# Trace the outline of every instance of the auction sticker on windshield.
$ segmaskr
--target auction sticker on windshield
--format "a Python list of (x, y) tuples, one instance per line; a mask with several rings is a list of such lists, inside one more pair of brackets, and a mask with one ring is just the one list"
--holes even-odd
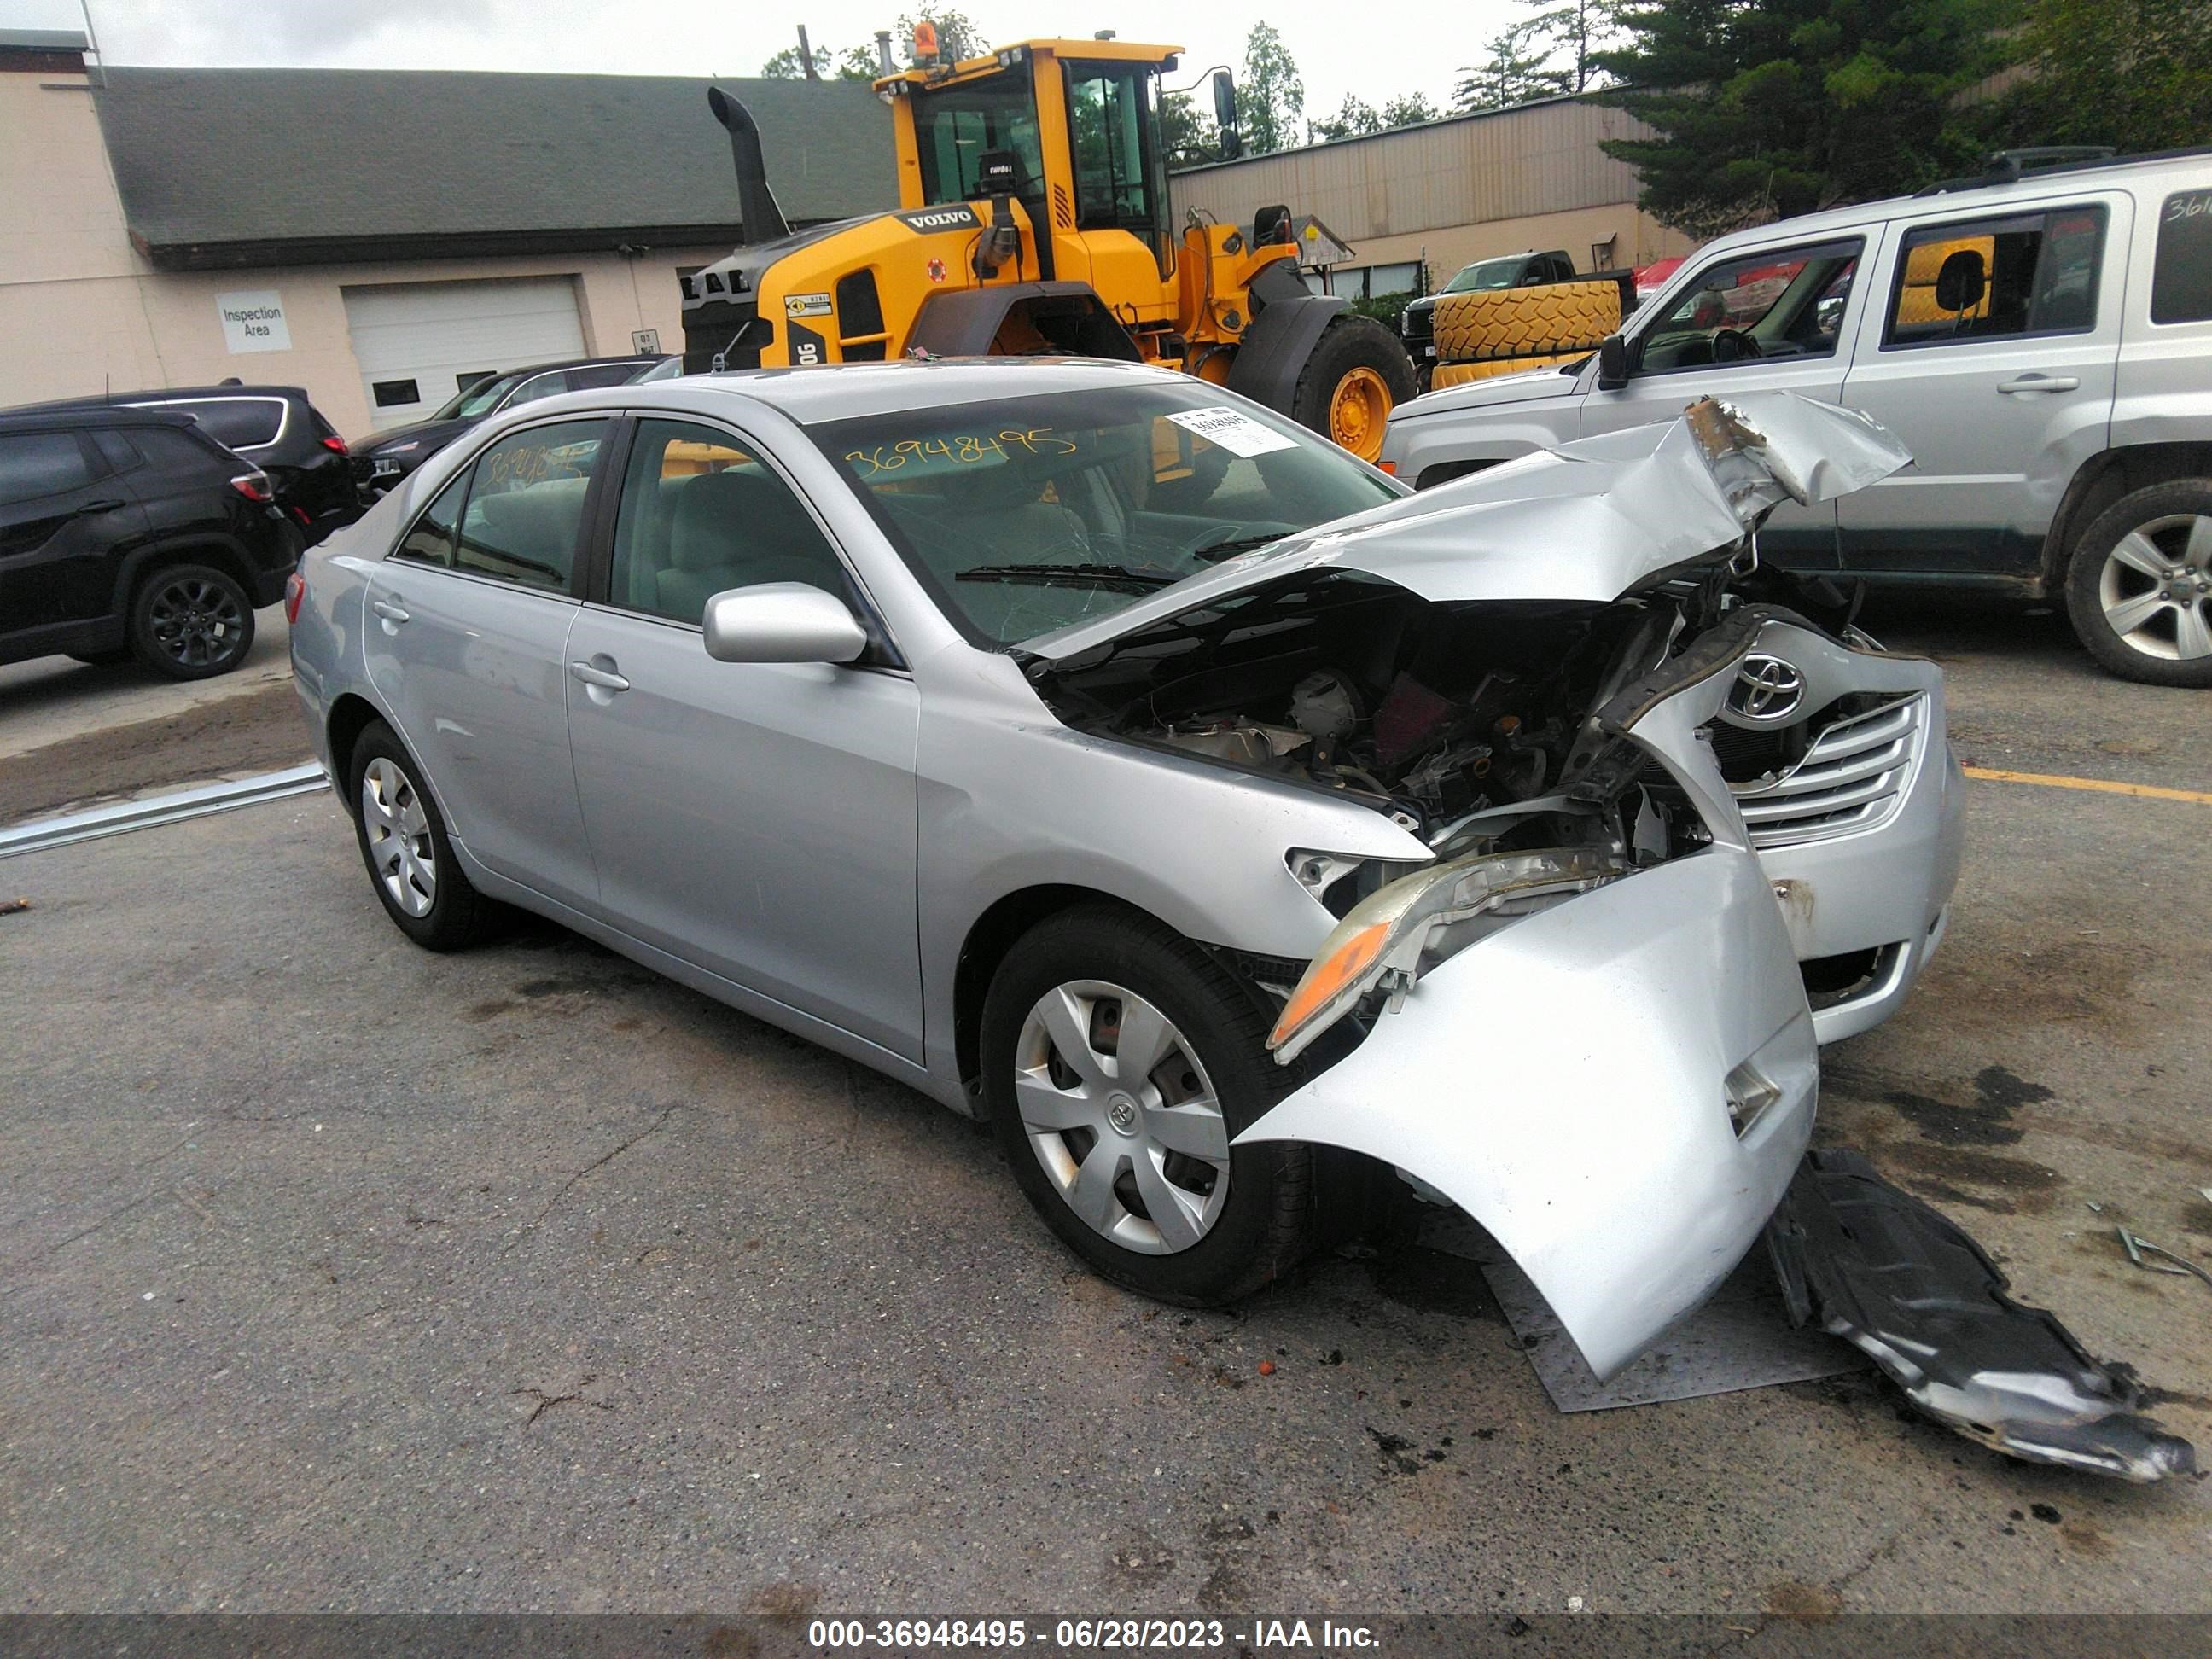
[(1193, 410), (1167, 413), (1166, 419), (1243, 459), (1298, 447), (1296, 440), (1273, 430), (1230, 406), (1212, 406)]

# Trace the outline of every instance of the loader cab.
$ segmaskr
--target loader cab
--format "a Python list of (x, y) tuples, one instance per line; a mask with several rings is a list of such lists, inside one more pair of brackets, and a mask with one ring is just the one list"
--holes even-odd
[(876, 83), (893, 101), (902, 210), (947, 207), (987, 199), (982, 171), (986, 156), (1012, 155), (1018, 166), (1015, 195), (1035, 234), (1036, 277), (1090, 281), (1103, 292), (1121, 291), (1134, 276), (1131, 249), (1115, 232), (1134, 239), (1149, 258), (1152, 279), (1164, 287), (1176, 272), (1176, 242), (1170, 219), (1160, 121), (1159, 76), (1177, 62), (1168, 49), (1109, 40), (1024, 42), (966, 63), (910, 70)]

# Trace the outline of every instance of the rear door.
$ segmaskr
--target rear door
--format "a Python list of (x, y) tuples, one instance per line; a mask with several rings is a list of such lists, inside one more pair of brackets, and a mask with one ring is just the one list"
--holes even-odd
[(364, 626), (369, 678), (428, 776), (453, 836), (488, 868), (574, 908), (589, 908), (598, 894), (569, 757), (564, 650), (578, 610), (574, 579), (590, 493), (611, 422), (605, 417), (570, 418), (522, 428), (495, 441), (439, 492), (371, 576)]
[[(1856, 274), (1866, 251), (1864, 236), (1853, 234), (1710, 258), (1659, 312), (1632, 327), (1629, 335), (1630, 383), (1618, 391), (1591, 390), (1583, 399), (1582, 435), (1587, 436), (1674, 418), (1695, 398), (1765, 391), (1789, 392), (1832, 403), (1841, 401), (1854, 319), (1866, 304)], [(1807, 507), (1787, 502), (1774, 512), (1759, 534), (1762, 552), (1790, 568), (1817, 570), (1836, 568), (1833, 502)]]
[[(1838, 503), (1842, 556), (1847, 570), (2002, 576), (2033, 575), (2062, 494), (2081, 465), (2108, 446), (2132, 204), (2122, 191), (2099, 191), (2040, 206), (1899, 222), (1887, 229), (1877, 304), (1866, 313), (1842, 400), (1889, 428), (1914, 455), (1916, 465)], [(1936, 289), (1948, 264), (1971, 301), (1944, 309)]]
[(65, 430), (0, 434), (0, 636), (33, 644), (40, 630), (96, 621), (112, 610), (116, 552), (142, 532), (145, 518), (134, 496), (83, 433)]
[(706, 599), (729, 587), (796, 580), (826, 588), (861, 610), (859, 590), (804, 500), (739, 433), (697, 422), (643, 418), (630, 447), (603, 599), (583, 608), (568, 643), (567, 692), (576, 775), (607, 920), (643, 941), (912, 1060), (921, 1059), (921, 987), (915, 911), (917, 693), (910, 676), (894, 665), (723, 663), (707, 656), (701, 627)]

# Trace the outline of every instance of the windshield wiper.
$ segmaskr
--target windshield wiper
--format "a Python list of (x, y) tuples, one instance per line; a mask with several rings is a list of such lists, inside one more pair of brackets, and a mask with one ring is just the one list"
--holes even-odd
[(982, 565), (957, 573), (957, 581), (1018, 582), (1050, 586), (1115, 588), (1146, 593), (1182, 579), (1172, 573), (1097, 563), (1039, 563)]

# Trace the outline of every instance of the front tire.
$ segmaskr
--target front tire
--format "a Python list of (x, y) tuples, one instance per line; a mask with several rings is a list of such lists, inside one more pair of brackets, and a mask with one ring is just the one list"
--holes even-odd
[(167, 566), (144, 579), (133, 596), (129, 617), (129, 637), (133, 655), (154, 671), (175, 680), (198, 680), (232, 672), (242, 663), (253, 641), (255, 629), (252, 603), (240, 583), (223, 571), (204, 564)]
[(2081, 643), (2101, 665), (2117, 676), (2148, 684), (2183, 688), (2212, 687), (2212, 479), (2188, 479), (2155, 485), (2128, 494), (2091, 524), (2075, 544), (2067, 572), (2066, 598), (2069, 617)]
[(1401, 340), (1377, 319), (1346, 313), (1333, 318), (1318, 339), (1299, 378), (1291, 412), (1294, 419), (1371, 464), (1380, 459), (1385, 425), (1392, 410), (1417, 395), (1417, 382), (1412, 361)]
[(1236, 1148), (1229, 1144), (1297, 1080), (1265, 1054), (1266, 1012), (1215, 961), (1160, 924), (1111, 906), (1085, 906), (1048, 919), (1013, 946), (995, 974), (984, 1009), (981, 1047), (986, 1104), (1018, 1183), (1054, 1232), (1104, 1277), (1147, 1296), (1182, 1305), (1214, 1306), (1246, 1296), (1292, 1268), (1307, 1252), (1314, 1226), (1313, 1152), (1304, 1146), (1268, 1142)]
[(360, 848), (377, 896), (396, 927), (418, 946), (441, 952), (466, 948), (490, 934), (495, 925), (500, 908), (475, 890), (456, 859), (440, 811), (424, 784), (419, 766), (386, 723), (374, 720), (362, 731), (346, 767), (346, 786)]

